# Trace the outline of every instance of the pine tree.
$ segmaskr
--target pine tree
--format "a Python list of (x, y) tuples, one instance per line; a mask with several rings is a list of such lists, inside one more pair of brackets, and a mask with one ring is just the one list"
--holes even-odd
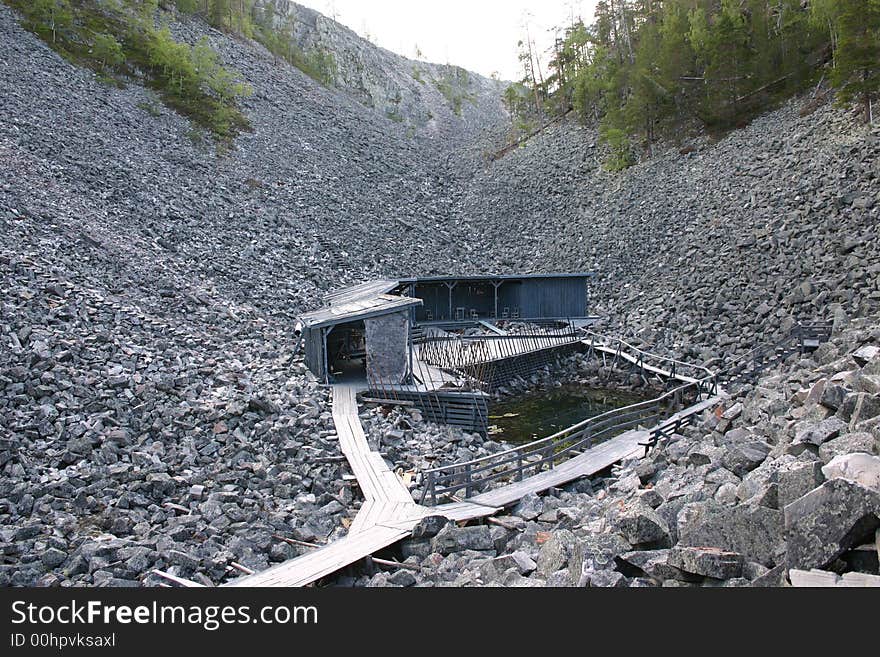
[(709, 92), (709, 102), (707, 106), (707, 115), (724, 124), (731, 125), (738, 119), (738, 97), (747, 86), (752, 67), (748, 27), (737, 0), (722, 0), (721, 11), (715, 17), (715, 22), (709, 27), (708, 56), (708, 64), (705, 75)]
[(837, 18), (836, 23), (839, 34), (837, 55), (832, 79), (839, 88), (841, 102), (847, 102), (858, 99), (863, 105), (866, 123), (873, 121), (873, 102), (880, 89), (880, 0), (837, 0)]
[(71, 8), (68, 0), (33, 0), (31, 5), (26, 11), (29, 20), (34, 30), (45, 29), (51, 33), (53, 44), (57, 41), (57, 33), (71, 25), (72, 19)]
[(112, 34), (98, 34), (94, 39), (92, 49), (93, 55), (101, 64), (104, 69), (113, 68), (121, 65), (125, 60), (125, 56), (121, 45)]
[(199, 9), (199, 0), (175, 0), (176, 8), (181, 12), (185, 14), (195, 14)]
[(231, 7), (230, 0), (211, 0), (210, 8), (208, 13), (209, 21), (213, 26), (223, 30), (231, 28)]

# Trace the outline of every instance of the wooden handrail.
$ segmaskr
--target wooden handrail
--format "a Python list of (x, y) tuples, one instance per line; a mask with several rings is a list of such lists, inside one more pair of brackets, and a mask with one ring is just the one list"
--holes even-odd
[[(511, 476), (521, 479), (525, 470), (553, 467), (559, 458), (590, 444), (610, 433), (619, 432), (649, 420), (656, 420), (674, 412), (683, 399), (689, 398), (687, 392), (692, 392), (694, 401), (705, 395), (717, 394), (717, 375), (707, 368), (643, 351), (619, 339), (612, 339), (584, 330), (578, 337), (593, 349), (613, 350), (615, 361), (622, 356), (643, 371), (649, 371), (683, 383), (655, 398), (593, 416), (549, 436), (493, 454), (463, 462), (434, 467), (422, 471), (423, 487), (421, 503), (430, 497), (431, 503), (436, 504), (437, 498), (464, 488), (469, 496), (470, 492), (489, 482)], [(702, 375), (698, 378), (687, 377), (678, 372), (681, 368)], [(648, 361), (665, 365), (667, 370), (651, 364), (652, 370), (645, 370)], [(504, 339), (514, 336), (489, 336), (494, 339)], [(461, 338), (455, 337), (446, 339), (451, 342)], [(474, 336), (474, 341), (488, 336)], [(589, 342), (582, 336), (589, 335)], [(679, 419), (675, 426), (680, 426)]]
[[(552, 435), (526, 444), (473, 460), (424, 470), (422, 474), (427, 479), (422, 494), (422, 503), (429, 495), (433, 504), (438, 497), (464, 488), (468, 496), (481, 485), (510, 475), (521, 479), (526, 469), (542, 469), (548, 464), (552, 468), (558, 459), (609, 433), (622, 431), (647, 419), (662, 418), (689, 397), (685, 393), (692, 392), (694, 403), (704, 395), (718, 394), (718, 375), (707, 368), (644, 351), (618, 338), (608, 338), (584, 329), (590, 341), (582, 340), (593, 349), (602, 349), (614, 354), (615, 364), (622, 356), (645, 373), (647, 362), (660, 363), (668, 368), (649, 366), (669, 379), (684, 383), (655, 398), (593, 416)], [(777, 359), (794, 353), (793, 342), (803, 351), (805, 339), (828, 339), (831, 328), (828, 322), (816, 322), (809, 324), (799, 323), (786, 338), (776, 343), (759, 345), (724, 373), (758, 373)], [(645, 450), (666, 436), (693, 422), (693, 414), (675, 417), (673, 422), (661, 422), (651, 430)], [(683, 376), (678, 369), (694, 371), (702, 375), (696, 378)], [(485, 339), (490, 336), (466, 336), (473, 340)], [(515, 336), (491, 336), (492, 339), (508, 339)], [(506, 467), (515, 462), (515, 468)], [(461, 340), (457, 337), (448, 340)]]

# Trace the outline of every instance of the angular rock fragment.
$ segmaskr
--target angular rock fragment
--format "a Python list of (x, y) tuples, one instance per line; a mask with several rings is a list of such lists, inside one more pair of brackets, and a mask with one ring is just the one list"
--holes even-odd
[(741, 554), (712, 547), (675, 547), (670, 550), (667, 561), (668, 565), (675, 567), (684, 572), (722, 580), (736, 578), (742, 575), (745, 560)]
[(872, 538), (880, 523), (880, 493), (845, 479), (832, 479), (808, 494), (785, 507), (786, 565), (790, 568), (808, 569), (815, 568), (826, 568), (847, 550)]

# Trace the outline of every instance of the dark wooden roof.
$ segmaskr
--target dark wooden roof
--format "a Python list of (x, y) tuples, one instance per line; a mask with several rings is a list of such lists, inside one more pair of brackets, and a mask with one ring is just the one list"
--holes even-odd
[(310, 329), (320, 328), (367, 319), (403, 310), (415, 306), (422, 305), (422, 300), (385, 294), (370, 296), (359, 295), (349, 296), (338, 294), (334, 297), (330, 306), (301, 316), (300, 320), (304, 326)]
[(596, 275), (591, 272), (583, 272), (581, 273), (541, 273), (519, 274), (487, 274), (455, 275), (420, 277), (410, 277), (398, 279), (400, 283), (415, 283), (465, 281), (502, 281), (511, 280), (544, 279), (589, 278)]
[(368, 298), (373, 298), (382, 294), (386, 294), (394, 289), (400, 283), (395, 280), (386, 280), (375, 280), (333, 291), (327, 294), (323, 298), (324, 302), (329, 305), (334, 305), (347, 303), (361, 299)]

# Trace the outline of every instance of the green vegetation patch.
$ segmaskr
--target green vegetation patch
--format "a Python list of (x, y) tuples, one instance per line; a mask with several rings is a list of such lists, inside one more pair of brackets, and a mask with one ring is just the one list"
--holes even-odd
[[(535, 114), (576, 112), (584, 122), (599, 123), (604, 142), (612, 153), (607, 168), (618, 169), (636, 161), (638, 149), (649, 156), (656, 141), (675, 138), (696, 124), (717, 137), (744, 124), (822, 79), (835, 85), (840, 103), (861, 103), (865, 121), (875, 121), (875, 105), (880, 93), (880, 0), (665, 0), (661, 2), (598, 2), (591, 26), (579, 20), (568, 27), (553, 49), (546, 77), (541, 74), (531, 41), (522, 45), (523, 83), (530, 88)], [(504, 98), (514, 114), (524, 114), (523, 95), (510, 88)]]
[(103, 80), (119, 84), (143, 75), (147, 85), (155, 90), (164, 103), (211, 133), (223, 146), (230, 146), (237, 135), (251, 127), (238, 105), (239, 101), (253, 92), (237, 72), (221, 66), (217, 53), (204, 38), (194, 46), (174, 40), (167, 26), (156, 28), (156, 19), (161, 16), (156, 0), (2, 0), (22, 14), (24, 27), (35, 33), (69, 61), (93, 70)]
[(476, 100), (475, 96), (466, 91), (470, 81), (469, 75), (467, 71), (459, 67), (449, 67), (449, 72), (442, 77), (434, 80), (434, 85), (447, 101), (455, 114), (461, 117), (464, 101), (474, 104)]

